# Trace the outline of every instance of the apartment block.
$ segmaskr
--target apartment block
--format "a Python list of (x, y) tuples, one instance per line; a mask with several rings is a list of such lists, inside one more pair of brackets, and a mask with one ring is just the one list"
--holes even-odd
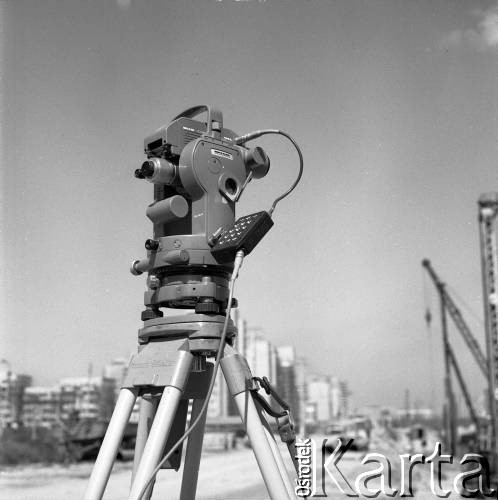
[(25, 389), (32, 383), (32, 378), (27, 375), (11, 373), (10, 371), (0, 372), (0, 429), (19, 424), (21, 420), (22, 412), (23, 396)]
[(34, 386), (25, 388), (23, 399), (22, 423), (27, 427), (45, 427), (50, 428), (60, 423), (61, 411), (61, 392), (59, 386), (52, 386), (48, 387), (38, 386)]
[(308, 410), (309, 416), (313, 418), (314, 422), (310, 422), (308, 423), (321, 424), (325, 424), (331, 421), (332, 417), (331, 384), (330, 377), (321, 375), (312, 375), (308, 381)]
[[(275, 348), (265, 337), (261, 330), (248, 328), (245, 342), (245, 355), (251, 369), (252, 375), (259, 377), (267, 377), (274, 386), (277, 378), (277, 357)], [(259, 393), (270, 402), (270, 397), (263, 391)]]
[(104, 377), (96, 376), (98, 377), (82, 377), (64, 378), (59, 381), (60, 390), (61, 412), (61, 420), (70, 420), (76, 416), (78, 419), (103, 420), (110, 419), (113, 410), (115, 399), (115, 380)]
[(289, 404), (294, 422), (299, 425), (301, 421), (301, 400), (298, 387), (297, 359), (294, 346), (282, 346), (277, 348), (277, 356), (278, 360), (277, 369), (276, 386), (278, 394)]

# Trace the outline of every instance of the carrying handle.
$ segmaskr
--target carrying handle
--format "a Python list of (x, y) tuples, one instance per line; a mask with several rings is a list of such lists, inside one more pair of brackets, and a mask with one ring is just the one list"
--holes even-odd
[(221, 138), (221, 131), (223, 127), (223, 118), (221, 110), (219, 108), (208, 105), (199, 105), (189, 108), (182, 112), (173, 119), (173, 121), (183, 117), (189, 118), (193, 118), (203, 112), (207, 112), (207, 134), (213, 137)]

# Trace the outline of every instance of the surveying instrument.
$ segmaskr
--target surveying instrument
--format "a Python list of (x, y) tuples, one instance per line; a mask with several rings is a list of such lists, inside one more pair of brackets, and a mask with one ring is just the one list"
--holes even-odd
[[(186, 110), (144, 140), (146, 159), (134, 176), (152, 182), (154, 189), (154, 200), (145, 213), (153, 224), (153, 237), (145, 242), (148, 257), (132, 262), (131, 271), (133, 275), (148, 274), (142, 317), (144, 324), (138, 334), (138, 351), (132, 358), (85, 493), (85, 500), (101, 500), (136, 399), (141, 398), (129, 500), (150, 499), (156, 474), (160, 468), (179, 470), (181, 463), (183, 442), (188, 438), (184, 460), (180, 500), (195, 499), (207, 408), (220, 365), (230, 394), (234, 399), (270, 497), (275, 500), (296, 498), (278, 447), (263, 411), (275, 417), (281, 438), (287, 445), (295, 466), (294, 431), (288, 407), (276, 394), (267, 380), (253, 377), (246, 360), (233, 348), (237, 331), (230, 317), (230, 309), (238, 305), (233, 297), (234, 285), (244, 258), (256, 246), (273, 224), (271, 217), (277, 203), (291, 192), (299, 182), (303, 169), (303, 157), (298, 145), (286, 132), (270, 129), (260, 130), (241, 136), (224, 127), (221, 110), (203, 105)], [(251, 180), (264, 177), (269, 172), (270, 160), (261, 147), (247, 147), (246, 143), (265, 134), (280, 134), (291, 140), (299, 155), (300, 163), (299, 174), (289, 189), (275, 200), (270, 209), (235, 219), (235, 205)], [(282, 411), (275, 410), (257, 392), (260, 387), (273, 394)], [(164, 315), (162, 308), (190, 310), (184, 315)], [(193, 119), (204, 112), (208, 115), (206, 122)]]

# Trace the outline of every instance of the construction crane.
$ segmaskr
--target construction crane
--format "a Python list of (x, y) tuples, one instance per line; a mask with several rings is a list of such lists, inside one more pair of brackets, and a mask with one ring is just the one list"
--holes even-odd
[(497, 463), (496, 456), (498, 451), (497, 434), (498, 424), (497, 420), (498, 372), (498, 265), (496, 233), (496, 220), (498, 212), (498, 193), (490, 193), (481, 195), (478, 201), (478, 208), (480, 235), (481, 261), (485, 326), (488, 367), (488, 391), (490, 419), (490, 448), (493, 454), (493, 463)]
[(449, 356), (454, 370), (456, 375), (466, 403), (468, 409), (470, 414), (471, 419), (475, 425), (477, 435), (479, 432), (480, 422), (471, 400), (470, 394), (468, 390), (465, 382), (454, 354), (453, 350), (448, 343), (449, 351)]
[(483, 374), (488, 379), (488, 363), (486, 357), (483, 353), (480, 346), (465, 321), (459, 309), (447, 291), (445, 286), (436, 273), (428, 259), (424, 259), (422, 262), (423, 267), (425, 268), (432, 279), (443, 303), (446, 310), (450, 315), (455, 325), (462, 336)]
[[(439, 293), (441, 308), (441, 314), (443, 346), (445, 361), (445, 390), (447, 402), (446, 434), (451, 453), (454, 454), (456, 450), (456, 406), (451, 381), (451, 367), (454, 370), (466, 403), (471, 418), (476, 428), (476, 434), (480, 435), (480, 423), (455, 355), (448, 338), (447, 313), (451, 316), (454, 323), (470, 350), (484, 375), (488, 378), (488, 364), (479, 344), (468, 327), (460, 311), (447, 291), (444, 284), (436, 273), (428, 259), (423, 259), (422, 264), (427, 271)], [(426, 321), (430, 322), (431, 314), (426, 311)]]

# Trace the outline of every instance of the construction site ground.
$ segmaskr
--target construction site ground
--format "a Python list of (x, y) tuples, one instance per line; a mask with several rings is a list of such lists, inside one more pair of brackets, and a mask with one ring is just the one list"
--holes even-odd
[[(198, 493), (197, 498), (204, 500), (221, 500), (234, 499), (261, 500), (269, 498), (254, 457), (251, 450), (245, 446), (229, 451), (207, 452), (203, 454), (199, 476)], [(76, 500), (82, 498), (92, 466), (91, 461), (65, 466), (28, 466), (5, 469), (0, 472), (0, 498), (7, 500)], [(370, 447), (370, 453), (380, 453), (387, 457), (392, 465), (392, 486), (399, 489), (400, 485), (400, 477), (399, 454), (406, 453), (407, 449), (401, 449), (403, 443), (390, 441), (384, 435), (374, 434)], [(132, 466), (132, 462), (116, 462), (104, 498), (108, 500), (122, 500), (127, 498)], [(361, 464), (366, 452), (352, 452), (348, 451), (337, 465), (351, 484), (363, 472), (378, 468), (378, 464)], [(165, 470), (159, 473), (155, 486), (153, 498), (174, 498), (178, 496), (181, 480), (181, 473)], [(426, 500), (437, 498), (431, 490), (430, 481), (431, 475), (430, 466), (426, 464), (415, 469), (413, 481), (415, 499)], [(460, 472), (457, 464), (443, 464), (442, 486), (451, 491), (450, 498), (460, 497), (453, 489), (453, 478)], [(337, 488), (325, 473), (325, 492), (327, 498), (344, 499), (349, 498)], [(292, 465), (286, 447), (281, 447), (290, 474), (294, 478)], [(367, 486), (372, 489), (379, 485), (379, 481), (373, 480)], [(316, 441), (320, 442), (320, 436), (316, 436)], [(383, 498), (382, 494), (376, 498)]]

